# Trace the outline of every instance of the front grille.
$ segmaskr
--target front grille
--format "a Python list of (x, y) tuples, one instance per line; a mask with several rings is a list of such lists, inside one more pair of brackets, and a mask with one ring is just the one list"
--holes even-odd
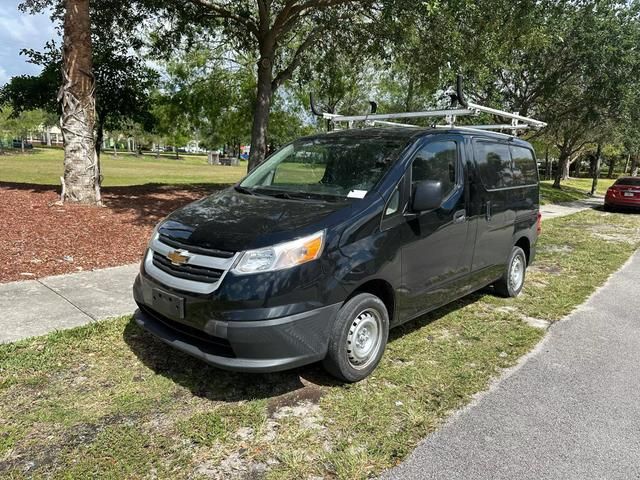
[(153, 265), (166, 273), (178, 278), (205, 283), (215, 283), (220, 279), (224, 272), (223, 270), (216, 269), (194, 265), (185, 264), (181, 265), (175, 265), (167, 258), (157, 252), (153, 252)]
[(230, 358), (235, 358), (236, 356), (228, 340), (210, 335), (205, 332), (185, 324), (174, 321), (158, 313), (145, 305), (138, 304), (139, 308), (146, 314), (162, 324), (166, 327), (180, 340), (188, 344), (196, 347), (205, 353), (212, 355)]
[(159, 239), (161, 242), (174, 248), (187, 250), (193, 253), (222, 258), (230, 258), (234, 256), (235, 252), (192, 245), (169, 237), (163, 234), (159, 234)]

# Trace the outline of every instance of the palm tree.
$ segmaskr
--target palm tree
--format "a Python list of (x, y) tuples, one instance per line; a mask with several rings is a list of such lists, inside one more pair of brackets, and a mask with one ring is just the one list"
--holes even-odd
[(93, 72), (89, 0), (65, 0), (63, 47), (63, 64), (62, 69), (63, 83), (59, 95), (62, 106), (61, 128), (64, 140), (64, 170), (62, 194), (62, 202), (66, 201), (89, 204), (100, 204), (100, 169), (94, 142), (95, 104), (95, 82)]

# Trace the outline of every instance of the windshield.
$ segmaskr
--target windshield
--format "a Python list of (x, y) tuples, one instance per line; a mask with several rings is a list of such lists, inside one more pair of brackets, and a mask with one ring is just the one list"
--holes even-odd
[(389, 169), (406, 143), (406, 138), (357, 138), (350, 136), (329, 135), (324, 137), (298, 140), (280, 150), (251, 173), (241, 182), (240, 187), (259, 193), (286, 196), (313, 196), (347, 198), (363, 198), (377, 183)]

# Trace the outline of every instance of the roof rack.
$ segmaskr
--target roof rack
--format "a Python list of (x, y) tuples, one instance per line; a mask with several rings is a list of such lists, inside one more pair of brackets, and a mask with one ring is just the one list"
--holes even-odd
[[(377, 102), (370, 102), (370, 113), (363, 115), (343, 115), (326, 112), (320, 112), (316, 107), (313, 95), (310, 95), (310, 103), (313, 114), (321, 118), (328, 120), (332, 123), (347, 122), (351, 125), (353, 122), (362, 121), (375, 125), (413, 127), (421, 128), (419, 126), (391, 121), (389, 120), (416, 118), (445, 118), (446, 124), (433, 124), (434, 128), (451, 128), (455, 126), (456, 118), (463, 116), (476, 116), (482, 113), (488, 113), (502, 118), (511, 119), (511, 124), (469, 125), (462, 125), (456, 128), (483, 130), (511, 130), (515, 133), (519, 130), (546, 128), (547, 123), (528, 117), (522, 116), (517, 112), (509, 112), (484, 106), (468, 101), (464, 95), (462, 84), (462, 75), (457, 75), (456, 90), (448, 89), (446, 93), (451, 99), (452, 108), (428, 110), (413, 112), (408, 112), (381, 114), (377, 112)], [(462, 108), (456, 108), (459, 103)]]

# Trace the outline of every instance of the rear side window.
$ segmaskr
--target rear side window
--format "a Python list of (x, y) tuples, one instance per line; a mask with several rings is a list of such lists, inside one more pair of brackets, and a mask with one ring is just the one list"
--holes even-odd
[(510, 146), (510, 149), (513, 162), (513, 185), (530, 185), (538, 183), (538, 177), (537, 166), (532, 151), (527, 148), (516, 146)]
[(412, 166), (412, 184), (425, 180), (434, 180), (442, 182), (443, 192), (447, 193), (452, 190), (456, 182), (457, 144), (453, 141), (435, 141), (425, 145), (415, 156)]
[(513, 186), (513, 174), (509, 146), (505, 144), (480, 141), (474, 142), (474, 153), (481, 179), (486, 188), (491, 189), (510, 187)]
[(614, 185), (619, 185), (636, 186), (640, 187), (640, 177), (624, 177), (626, 178), (621, 178), (616, 181)]

